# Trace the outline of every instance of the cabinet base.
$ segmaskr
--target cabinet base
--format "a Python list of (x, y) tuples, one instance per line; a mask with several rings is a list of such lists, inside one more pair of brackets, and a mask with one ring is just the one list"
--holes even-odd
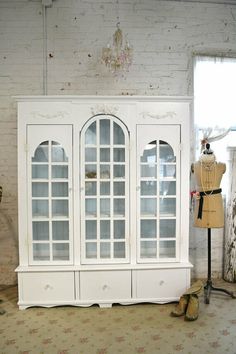
[(80, 270), (72, 270), (62, 271), (61, 269), (57, 271), (48, 270), (36, 271), (31, 268), (18, 271), (19, 308), (22, 310), (34, 306), (48, 307), (61, 306), (70, 306), (89, 307), (93, 305), (97, 305), (101, 308), (110, 308), (114, 304), (129, 305), (141, 303), (153, 303), (162, 304), (179, 300), (180, 297), (190, 285), (190, 271), (191, 265), (189, 264), (184, 267), (174, 268), (153, 268), (132, 269), (128, 268), (124, 269)]

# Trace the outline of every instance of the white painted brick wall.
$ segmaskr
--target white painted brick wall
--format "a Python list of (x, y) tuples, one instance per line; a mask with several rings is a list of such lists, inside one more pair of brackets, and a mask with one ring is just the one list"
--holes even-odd
[[(114, 78), (100, 63), (101, 49), (110, 40), (115, 30), (118, 12), (116, 0), (55, 0), (52, 7), (47, 9), (48, 55), (52, 54), (52, 58), (48, 60), (48, 94), (109, 95), (192, 95), (193, 53), (198, 52), (210, 54), (220, 53), (236, 53), (236, 7), (227, 5), (148, 0), (119, 0), (119, 16), (123, 32), (128, 34), (129, 41), (134, 46), (134, 61), (129, 73), (122, 78)], [(3, 199), (0, 205), (0, 284), (11, 284), (16, 281), (14, 270), (18, 262), (17, 236), (17, 189), (16, 104), (11, 96), (18, 95), (43, 95), (42, 6), (40, 0), (0, 0), (0, 183), (3, 187)], [(195, 267), (194, 276), (206, 276), (206, 249), (203, 245), (206, 237), (204, 232), (191, 228), (190, 245), (190, 255)], [(222, 235), (213, 231), (213, 272), (215, 276), (221, 275), (222, 263)]]

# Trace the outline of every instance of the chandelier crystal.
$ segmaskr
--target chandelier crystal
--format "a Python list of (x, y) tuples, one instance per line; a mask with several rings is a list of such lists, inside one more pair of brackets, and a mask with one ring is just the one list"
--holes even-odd
[(122, 72), (127, 71), (128, 71), (131, 64), (132, 64), (133, 58), (133, 50), (129, 43), (127, 39), (126, 40), (124, 46), (123, 43), (123, 34), (121, 29), (120, 28), (120, 24), (118, 21), (117, 25), (117, 29), (113, 35), (113, 44), (108, 44), (106, 48), (105, 46), (102, 50), (102, 61), (108, 68), (112, 73), (116, 75)]

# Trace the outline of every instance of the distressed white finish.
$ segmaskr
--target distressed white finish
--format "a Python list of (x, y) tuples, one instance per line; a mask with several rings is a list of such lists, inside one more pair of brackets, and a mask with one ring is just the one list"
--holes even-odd
[[(190, 283), (190, 270), (192, 266), (188, 260), (189, 245), (188, 240), (189, 235), (188, 214), (189, 192), (188, 176), (189, 172), (189, 133), (190, 101), (188, 97), (88, 97), (71, 96), (45, 97), (18, 97), (18, 157), (19, 211), (19, 235), (20, 263), (17, 269), (19, 284), (19, 305), (21, 309), (35, 305), (48, 307), (58, 305), (72, 304), (78, 306), (89, 306), (97, 302), (101, 307), (108, 307), (117, 302), (124, 304), (149, 301), (159, 303), (177, 300)], [(92, 118), (91, 107), (102, 107), (97, 112), (99, 118), (113, 120), (127, 129), (126, 138), (129, 143), (126, 148), (128, 166), (126, 179), (132, 182), (127, 184), (126, 198), (127, 244), (124, 259), (114, 258), (86, 259), (85, 243), (92, 241), (85, 236), (86, 229), (82, 227), (84, 220), (98, 220), (83, 211), (84, 199), (89, 198), (79, 186), (84, 183), (81, 176), (84, 172), (83, 146), (85, 142), (82, 133), (96, 117)], [(145, 239), (140, 239), (140, 220), (149, 220), (150, 216), (140, 213), (139, 200), (144, 197), (140, 192), (140, 156), (151, 141), (158, 141), (166, 147), (171, 146), (177, 162), (164, 162), (164, 171), (168, 166), (176, 170), (175, 177), (162, 177), (161, 181), (171, 181), (176, 183), (176, 192), (160, 197), (167, 202), (174, 198), (176, 205), (176, 211), (171, 217), (158, 213), (150, 217), (159, 225), (160, 220), (174, 220), (176, 226), (175, 235), (166, 236), (154, 236), (155, 245), (162, 250), (154, 256), (147, 254), (147, 258), (140, 256), (140, 245)], [(59, 179), (59, 183), (69, 183), (70, 196), (61, 196), (62, 191), (54, 188), (58, 181), (53, 174), (53, 168), (68, 166), (68, 176)], [(53, 203), (68, 201), (71, 200), (68, 214), (64, 215), (64, 210), (59, 210), (59, 214), (53, 215)], [(58, 220), (63, 224), (69, 217), (69, 235), (67, 239), (59, 228), (53, 229)], [(103, 107), (117, 107), (118, 116), (104, 115)], [(49, 213), (45, 213), (43, 206), (37, 206), (42, 202), (49, 202)], [(144, 121), (142, 114), (143, 111), (150, 113)], [(70, 244), (64, 259), (64, 247)], [(36, 215), (31, 199), (36, 202)], [(46, 166), (50, 177), (44, 176)], [(43, 162), (48, 154), (50, 163)], [(60, 111), (69, 112), (62, 117)], [(166, 245), (171, 245), (171, 255), (169, 250)], [(174, 118), (167, 113), (174, 112)], [(46, 117), (53, 116), (53, 122)], [(47, 182), (49, 191), (44, 189)], [(116, 144), (114, 149), (111, 145), (112, 150), (120, 147)], [(36, 169), (30, 177), (32, 168)], [(145, 166), (153, 166), (149, 164), (141, 163)], [(159, 195), (155, 201), (159, 204)], [(101, 219), (111, 220), (106, 216)], [(34, 111), (40, 112), (36, 117)], [(115, 214), (111, 219), (117, 220)], [(159, 154), (156, 161), (159, 165)]]

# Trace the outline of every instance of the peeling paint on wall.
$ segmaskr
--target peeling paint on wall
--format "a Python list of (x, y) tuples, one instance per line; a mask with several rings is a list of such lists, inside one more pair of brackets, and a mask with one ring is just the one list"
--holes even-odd
[(229, 179), (230, 177), (229, 186), (230, 186), (229, 191), (229, 200), (227, 206), (226, 214), (225, 231), (225, 247), (224, 254), (225, 252), (224, 259), (224, 279), (230, 282), (236, 282), (236, 149), (231, 148), (229, 149), (230, 157), (229, 159), (230, 163)]

